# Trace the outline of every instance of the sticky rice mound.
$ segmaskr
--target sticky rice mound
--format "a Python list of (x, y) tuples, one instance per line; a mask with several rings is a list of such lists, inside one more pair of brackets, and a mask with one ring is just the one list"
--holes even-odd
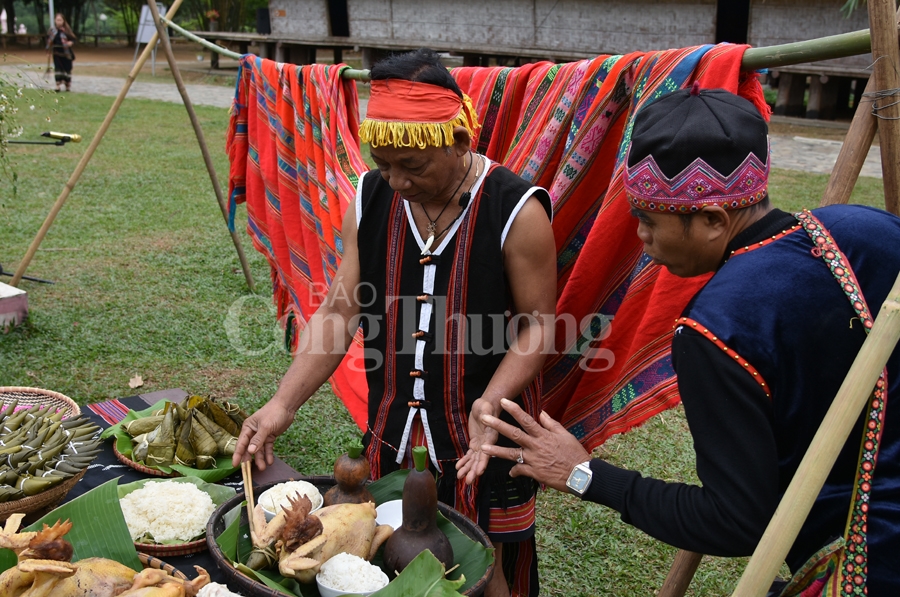
[(215, 508), (210, 496), (191, 483), (168, 481), (151, 481), (120, 499), (120, 505), (133, 541), (142, 543), (187, 542), (202, 535), (205, 531), (207, 523)]
[(346, 553), (340, 553), (327, 560), (321, 567), (317, 577), (319, 583), (339, 591), (346, 591), (350, 593), (360, 593), (377, 591), (387, 585), (389, 581), (388, 577), (380, 568), (357, 556)]

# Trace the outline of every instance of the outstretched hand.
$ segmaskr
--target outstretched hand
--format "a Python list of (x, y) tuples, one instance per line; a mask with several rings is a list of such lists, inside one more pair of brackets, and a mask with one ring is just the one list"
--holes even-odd
[(484, 473), (490, 458), (482, 450), (482, 446), (495, 444), (499, 436), (496, 431), (484, 425), (483, 416), (491, 416), (496, 412), (488, 399), (480, 398), (473, 402), (468, 421), (469, 441), (469, 448), (467, 452), (456, 464), (458, 479), (465, 479), (466, 483), (471, 485), (477, 477)]
[(233, 467), (239, 467), (242, 460), (254, 460), (258, 469), (263, 470), (274, 463), (274, 452), (273, 447), (275, 439), (287, 429), (293, 421), (294, 412), (284, 407), (275, 400), (271, 400), (244, 421), (232, 460)]
[(544, 412), (540, 413), (540, 423), (526, 413), (522, 408), (510, 400), (502, 399), (500, 405), (507, 412), (520, 424), (521, 428), (506, 423), (491, 414), (485, 414), (481, 417), (483, 425), (516, 442), (520, 447), (501, 447), (492, 442), (481, 445), (481, 452), (491, 457), (497, 457), (515, 461), (521, 457), (522, 462), (512, 467), (509, 474), (513, 477), (523, 475), (560, 491), (567, 492), (566, 482), (574, 466), (590, 459), (590, 455), (576, 438), (560, 424)]

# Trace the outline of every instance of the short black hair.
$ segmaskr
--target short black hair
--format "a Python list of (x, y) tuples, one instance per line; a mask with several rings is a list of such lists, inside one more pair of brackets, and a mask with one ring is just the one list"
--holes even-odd
[(451, 90), (462, 99), (463, 93), (445, 66), (441, 63), (439, 55), (433, 50), (429, 48), (421, 48), (415, 51), (392, 55), (374, 64), (370, 71), (370, 80), (398, 79), (431, 84)]

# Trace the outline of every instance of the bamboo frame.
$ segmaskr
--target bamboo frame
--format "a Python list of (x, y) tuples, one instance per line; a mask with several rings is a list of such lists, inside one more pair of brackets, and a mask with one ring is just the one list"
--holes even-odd
[(177, 88), (181, 96), (196, 136), (201, 153), (219, 206), (237, 253), (245, 279), (251, 292), (255, 293), (255, 287), (248, 263), (237, 232), (228, 228), (228, 209), (211, 156), (206, 143), (203, 131), (184, 83), (171, 46), (169, 38), (161, 19), (155, 0), (148, 0), (148, 5), (152, 14), (159, 38), (164, 51)]
[[(40, 229), (17, 268), (9, 284), (16, 288), (44, 237), (64, 204), (69, 194), (73, 190), (85, 168), (102, 140), (136, 76), (147, 60), (156, 44), (158, 34), (154, 33), (149, 42), (131, 70), (120, 92), (114, 101), (99, 129), (79, 161), (75, 170), (66, 183), (63, 190), (52, 207)], [(181, 6), (183, 0), (175, 0), (167, 13), (167, 17), (171, 18)]]
[(879, 99), (873, 102), (873, 112), (878, 120), (878, 128), (879, 134), (886, 210), (900, 216), (900, 104), (897, 99), (900, 88), (900, 54), (893, 16), (896, 9), (896, 0), (868, 0), (868, 7), (872, 40), (872, 53), (874, 64), (874, 78)]

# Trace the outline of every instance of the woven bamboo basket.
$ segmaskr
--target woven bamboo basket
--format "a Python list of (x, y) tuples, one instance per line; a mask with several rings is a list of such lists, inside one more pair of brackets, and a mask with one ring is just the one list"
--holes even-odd
[[(244, 501), (244, 492), (240, 492), (217, 508), (213, 513), (207, 525), (207, 540), (211, 555), (226, 579), (229, 586), (235, 586), (243, 594), (255, 597), (283, 597), (284, 593), (280, 592), (250, 578), (238, 570), (224, 553), (215, 538), (226, 529), (224, 515)], [(456, 525), (459, 530), (472, 540), (480, 543), (486, 547), (492, 546), (486, 534), (473, 522), (460, 513), (444, 503), (438, 502), (438, 511)], [(492, 575), (494, 567), (492, 563), (477, 583), (467, 589), (463, 594), (472, 597), (477, 597), (483, 594), (484, 590)], [(301, 476), (294, 480), (303, 480), (314, 484), (323, 494), (336, 483), (333, 476)], [(254, 494), (258, 495), (281, 482), (272, 482), (254, 488)], [(240, 517), (246, 517), (245, 508)]]
[(174, 557), (187, 555), (200, 552), (208, 549), (207, 539), (204, 536), (202, 539), (181, 544), (164, 544), (134, 543), (135, 547), (139, 552), (143, 552), (153, 556), (166, 557)]
[(11, 515), (15, 513), (21, 513), (28, 514), (52, 507), (59, 503), (66, 495), (85, 474), (87, 470), (86, 468), (72, 477), (53, 487), (36, 495), (9, 502), (0, 503), (0, 522), (4, 521)]
[(114, 454), (119, 461), (128, 466), (138, 471), (148, 475), (169, 478), (178, 477), (183, 476), (178, 472), (173, 470), (172, 473), (166, 473), (158, 469), (149, 467), (130, 459), (125, 455), (118, 451), (115, 440), (113, 442), (113, 448)]
[(150, 568), (164, 570), (171, 576), (183, 580), (187, 581), (188, 579), (186, 575), (176, 568), (165, 562), (149, 554), (138, 552), (138, 556), (144, 568)]
[[(80, 415), (81, 411), (78, 405), (70, 398), (58, 392), (39, 388), (12, 386), (1, 386), (0, 391), (0, 410), (5, 408), (14, 401), (18, 401), (17, 410), (37, 406), (50, 406), (57, 410), (63, 411), (66, 418)], [(0, 503), (0, 522), (4, 521), (13, 513), (23, 513), (28, 514), (57, 505), (84, 475), (86, 471), (81, 472), (50, 489), (36, 495), (9, 502)]]
[(36, 406), (53, 406), (65, 412), (64, 418), (76, 416), (81, 413), (79, 406), (70, 398), (60, 393), (49, 390), (31, 387), (1, 386), (0, 391), (0, 403), (4, 409), (13, 400), (18, 400), (18, 408)]

